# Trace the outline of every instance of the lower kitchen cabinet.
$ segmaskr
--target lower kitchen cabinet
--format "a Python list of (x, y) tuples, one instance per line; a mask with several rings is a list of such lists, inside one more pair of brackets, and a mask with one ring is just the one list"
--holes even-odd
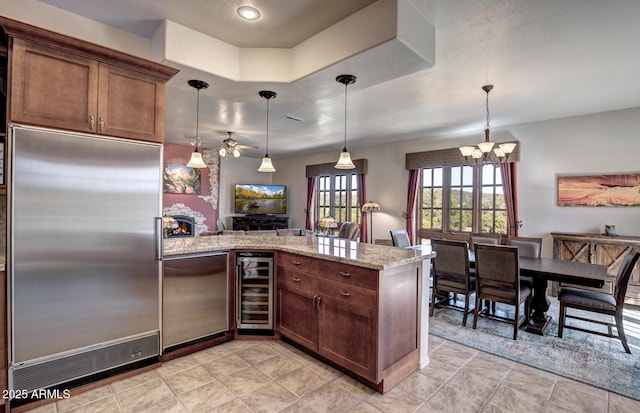
[(377, 270), (333, 262), (289, 253), (277, 252), (277, 306), (276, 329), (283, 336), (362, 378), (367, 384), (381, 392), (388, 390), (417, 368), (419, 351), (419, 319), (420, 265), (410, 264), (387, 270)]

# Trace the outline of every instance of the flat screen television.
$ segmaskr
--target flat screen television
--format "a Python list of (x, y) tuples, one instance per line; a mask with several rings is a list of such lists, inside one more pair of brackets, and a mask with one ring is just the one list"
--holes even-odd
[(258, 215), (283, 215), (287, 213), (287, 187), (284, 185), (244, 184), (236, 184), (234, 192), (235, 209), (235, 213), (239, 214)]

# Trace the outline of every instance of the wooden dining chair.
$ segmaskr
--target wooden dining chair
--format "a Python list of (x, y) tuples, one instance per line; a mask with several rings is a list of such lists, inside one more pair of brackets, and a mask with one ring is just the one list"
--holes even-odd
[(396, 230), (391, 230), (390, 233), (393, 245), (394, 246), (404, 248), (411, 246), (411, 242), (409, 238), (408, 233), (406, 229), (398, 229)]
[[(476, 329), (481, 300), (486, 300), (493, 303), (498, 302), (515, 306), (515, 318), (511, 319), (495, 315), (491, 317), (508, 321), (514, 324), (513, 340), (516, 340), (520, 325), (529, 321), (532, 291), (530, 287), (520, 285), (518, 248), (514, 246), (491, 245), (485, 244), (475, 244), (475, 279), (476, 289), (473, 328)], [(520, 318), (520, 307), (524, 302), (524, 315)]]
[[(431, 294), (431, 301), (430, 316), (433, 316), (435, 306), (445, 305), (456, 308), (460, 308), (458, 306), (449, 304), (449, 293), (460, 294), (465, 294), (465, 301), (463, 309), (463, 315), (462, 326), (466, 326), (467, 317), (471, 310), (469, 310), (470, 302), (470, 295), (474, 293), (475, 289), (475, 279), (469, 275), (469, 264), (468, 243), (464, 241), (439, 240), (433, 239), (431, 242), (432, 250), (437, 254), (433, 261), (433, 286)], [(445, 298), (438, 300), (438, 294), (446, 294)]]
[[(623, 323), (623, 310), (625, 297), (629, 280), (640, 256), (640, 252), (634, 252), (626, 255), (622, 262), (616, 278), (613, 295), (603, 292), (593, 291), (570, 287), (562, 287), (558, 296), (560, 307), (558, 337), (562, 338), (564, 329), (565, 328), (619, 339), (627, 353), (631, 354), (626, 338)], [(566, 314), (568, 307), (593, 313), (603, 314), (614, 317), (614, 323), (586, 317)], [(574, 319), (607, 326), (607, 333), (566, 324), (567, 317)], [(612, 327), (616, 327), (617, 335), (613, 334)]]
[(495, 245), (499, 245), (501, 242), (501, 234), (491, 233), (473, 233), (470, 237), (471, 241), (470, 242), (472, 250), (474, 249), (474, 245), (478, 243)]
[(352, 222), (345, 221), (339, 229), (338, 234), (338, 238), (344, 238), (352, 240), (358, 240), (360, 233), (360, 224)]
[[(543, 239), (535, 237), (527, 237), (509, 236), (507, 239), (507, 245), (518, 247), (518, 253), (519, 257), (527, 257), (540, 258), (542, 254), (542, 245)], [(531, 277), (521, 277), (521, 284), (533, 288), (533, 281)]]

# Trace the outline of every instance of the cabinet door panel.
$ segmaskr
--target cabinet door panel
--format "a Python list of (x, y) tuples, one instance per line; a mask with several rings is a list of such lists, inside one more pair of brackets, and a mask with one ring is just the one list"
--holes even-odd
[(319, 314), (319, 321), (318, 354), (336, 362), (359, 375), (374, 382), (378, 382), (376, 366), (377, 353), (376, 340), (377, 336), (376, 325), (376, 311), (351, 305), (323, 296), (320, 303)]
[(98, 129), (99, 133), (116, 136), (158, 142), (163, 142), (164, 106), (165, 85), (153, 77), (105, 64), (100, 64), (100, 73), (98, 109), (99, 110)]
[(285, 282), (279, 282), (278, 286), (277, 301), (277, 314), (276, 329), (284, 336), (311, 350), (317, 351), (317, 335), (318, 330), (317, 313), (314, 307), (315, 297), (314, 293), (304, 290), (290, 287)]
[(18, 39), (14, 39), (11, 69), (12, 82), (11, 97), (11, 121), (88, 132), (95, 132), (90, 121), (92, 115), (95, 121), (97, 116), (98, 62), (69, 53)]

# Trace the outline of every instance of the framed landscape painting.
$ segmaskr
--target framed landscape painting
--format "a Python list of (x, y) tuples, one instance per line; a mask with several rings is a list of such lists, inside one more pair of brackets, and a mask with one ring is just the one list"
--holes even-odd
[(183, 164), (173, 163), (165, 163), (163, 172), (164, 190), (165, 193), (180, 194), (200, 194), (201, 190), (201, 177), (200, 170), (198, 169), (191, 168)]
[(626, 174), (594, 175), (568, 176), (558, 176), (558, 206), (592, 206), (615, 207), (640, 207), (640, 173), (628, 173)]

